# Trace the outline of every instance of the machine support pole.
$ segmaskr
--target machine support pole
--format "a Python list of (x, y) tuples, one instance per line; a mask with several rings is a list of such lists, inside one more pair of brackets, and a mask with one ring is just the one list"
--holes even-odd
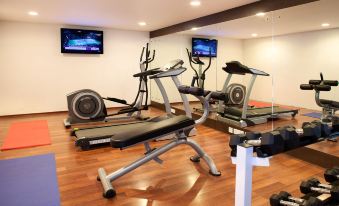
[(247, 115), (246, 117), (247, 112), (248, 104), (251, 92), (255, 81), (257, 76), (256, 74), (253, 74), (249, 83), (247, 87), (247, 90), (243, 105), (242, 114), (241, 118), (244, 119), (246, 119)]
[(247, 145), (248, 144), (237, 145), (237, 157), (232, 157), (232, 163), (236, 165), (236, 177), (235, 200), (235, 206), (251, 206), (252, 194), (252, 182), (253, 170), (253, 166), (269, 166), (269, 158), (271, 157), (265, 158), (253, 157), (253, 146)]

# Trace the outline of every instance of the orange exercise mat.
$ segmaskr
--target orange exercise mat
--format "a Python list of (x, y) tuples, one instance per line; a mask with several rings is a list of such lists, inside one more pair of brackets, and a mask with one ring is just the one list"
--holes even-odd
[(257, 101), (253, 100), (250, 100), (249, 103), (249, 105), (257, 108), (270, 107), (272, 107), (272, 103), (264, 102)]
[(51, 144), (51, 140), (49, 135), (48, 126), (47, 120), (35, 120), (37, 121), (23, 122), (19, 122), (11, 124), (7, 135), (1, 148), (1, 150), (7, 150), (14, 149), (31, 147)]

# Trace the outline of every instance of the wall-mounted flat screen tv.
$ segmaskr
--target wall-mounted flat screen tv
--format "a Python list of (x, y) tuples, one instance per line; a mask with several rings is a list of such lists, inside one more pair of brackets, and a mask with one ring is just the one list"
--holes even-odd
[(216, 57), (217, 55), (217, 40), (213, 39), (197, 38), (192, 38), (192, 55), (194, 56), (205, 57), (209, 57), (210, 55), (209, 51), (210, 51), (211, 48), (211, 55), (212, 57)]
[(61, 28), (61, 52), (64, 53), (72, 53), (93, 54), (103, 54), (103, 31), (91, 30), (75, 29)]

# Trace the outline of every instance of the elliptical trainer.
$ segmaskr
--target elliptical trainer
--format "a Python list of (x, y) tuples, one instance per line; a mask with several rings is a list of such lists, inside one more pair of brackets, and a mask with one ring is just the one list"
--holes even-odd
[[(139, 76), (139, 82), (138, 91), (136, 96), (133, 102), (129, 104), (126, 100), (110, 97), (102, 97), (96, 92), (92, 90), (88, 89), (84, 89), (75, 91), (67, 95), (67, 101), (69, 117), (64, 120), (64, 125), (67, 129), (72, 125), (77, 124), (81, 124), (91, 122), (105, 121), (106, 122), (114, 120), (144, 120), (149, 118), (141, 116), (141, 110), (148, 110), (148, 87), (147, 83), (148, 77), (146, 76)], [(147, 42), (146, 47), (142, 48), (140, 59), (140, 71), (143, 72), (147, 71), (149, 67), (149, 63), (153, 62), (155, 55), (155, 50), (153, 50), (152, 57), (149, 49), (149, 45)], [(113, 102), (119, 103), (127, 106), (114, 113), (108, 114), (106, 107), (103, 100), (107, 100)], [(126, 114), (126, 116), (114, 117), (111, 116), (116, 116)]]
[[(189, 60), (190, 65), (195, 74), (195, 75), (192, 79), (191, 86), (193, 87), (195, 86), (204, 89), (204, 82), (206, 78), (206, 73), (209, 68), (210, 68), (211, 64), (212, 55), (211, 54), (211, 48), (209, 48), (209, 62), (206, 68), (202, 68), (205, 64), (204, 62), (200, 60), (199, 54), (198, 53), (196, 57), (193, 57), (191, 52), (186, 48)], [(198, 69), (194, 68), (193, 64), (199, 65), (199, 67)]]

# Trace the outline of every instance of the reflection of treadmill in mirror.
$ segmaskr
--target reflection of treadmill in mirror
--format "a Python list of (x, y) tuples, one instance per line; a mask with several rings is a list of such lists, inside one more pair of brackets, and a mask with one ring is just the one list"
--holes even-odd
[(259, 124), (266, 123), (270, 119), (275, 119), (283, 117), (290, 117), (294, 118), (298, 111), (297, 109), (289, 109), (281, 108), (277, 106), (269, 107), (260, 107), (262, 108), (250, 107), (248, 106), (252, 89), (257, 76), (268, 76), (270, 75), (262, 71), (251, 68), (249, 68), (237, 61), (227, 62), (223, 70), (228, 73), (228, 75), (223, 87), (223, 92), (226, 92), (230, 82), (232, 75), (236, 74), (239, 75), (244, 75), (248, 74), (251, 75), (251, 79), (246, 88), (247, 91), (244, 98), (242, 105), (230, 105), (224, 102), (219, 102), (218, 112), (217, 119), (228, 124), (234, 125), (240, 127), (244, 127), (253, 126)]

